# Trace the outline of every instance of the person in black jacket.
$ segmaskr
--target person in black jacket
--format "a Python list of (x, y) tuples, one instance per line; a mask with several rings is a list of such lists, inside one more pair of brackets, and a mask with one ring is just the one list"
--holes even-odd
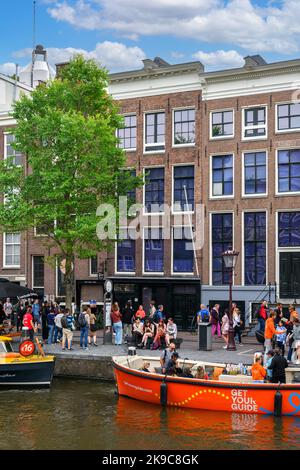
[(268, 368), (269, 369), (273, 371), (271, 382), (274, 383), (286, 383), (286, 379), (285, 370), (288, 366), (288, 362), (287, 362), (286, 358), (281, 355), (281, 351), (280, 349), (276, 347), (274, 351), (275, 353), (271, 363)]
[(125, 344), (127, 344), (129, 340), (132, 335), (132, 326), (133, 322), (134, 310), (132, 306), (132, 301), (130, 300), (129, 299), (124, 309), (122, 316), (123, 330), (124, 334)]

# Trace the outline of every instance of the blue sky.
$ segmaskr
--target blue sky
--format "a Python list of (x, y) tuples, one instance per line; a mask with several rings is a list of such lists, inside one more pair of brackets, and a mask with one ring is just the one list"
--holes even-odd
[[(151, 0), (147, 2), (143, 0), (37, 0), (36, 11), (37, 22), (36, 31), (36, 42), (42, 44), (48, 49), (50, 61), (55, 63), (64, 61), (78, 51), (96, 59), (113, 71), (141, 68), (141, 59), (160, 56), (171, 63), (199, 60), (204, 63), (206, 71), (242, 66), (244, 56), (259, 53), (269, 62), (300, 57), (300, 30), (299, 26), (300, 8), (300, 0)], [(33, 0), (1, 0), (1, 27), (0, 70), (4, 73), (13, 73), (14, 63), (18, 63), (22, 66), (29, 62), (32, 46)]]

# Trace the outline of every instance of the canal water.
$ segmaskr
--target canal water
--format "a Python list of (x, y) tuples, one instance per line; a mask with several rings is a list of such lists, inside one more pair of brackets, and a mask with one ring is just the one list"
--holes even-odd
[(19, 449), (48, 450), (76, 449), (81, 450), (125, 450), (129, 449), (156, 450), (183, 450), (234, 449), (238, 450), (291, 449), (300, 449), (300, 418), (289, 417), (277, 418), (266, 416), (169, 408), (165, 409), (115, 395), (114, 385), (92, 381), (55, 379), (51, 390), (13, 391), (0, 391), (0, 442), (1, 450)]

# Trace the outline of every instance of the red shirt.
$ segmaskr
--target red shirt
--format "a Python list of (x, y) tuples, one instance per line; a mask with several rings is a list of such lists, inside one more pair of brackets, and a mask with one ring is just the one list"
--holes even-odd
[(267, 313), (266, 308), (263, 304), (260, 309), (260, 317), (264, 319), (265, 320), (267, 320)]
[(113, 323), (116, 323), (121, 322), (122, 316), (119, 310), (116, 311), (112, 310), (111, 313), (111, 318)]
[(26, 313), (23, 318), (23, 324), (24, 326), (29, 328), (29, 330), (32, 330), (33, 328), (31, 322), (32, 320), (33, 322), (33, 317), (30, 313)]

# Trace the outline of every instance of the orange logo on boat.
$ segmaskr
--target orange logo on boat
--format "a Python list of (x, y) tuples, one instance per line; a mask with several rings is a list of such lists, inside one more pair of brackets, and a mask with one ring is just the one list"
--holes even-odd
[(35, 346), (33, 342), (29, 340), (27, 340), (20, 344), (19, 349), (19, 353), (23, 356), (27, 357), (33, 354), (35, 350)]

